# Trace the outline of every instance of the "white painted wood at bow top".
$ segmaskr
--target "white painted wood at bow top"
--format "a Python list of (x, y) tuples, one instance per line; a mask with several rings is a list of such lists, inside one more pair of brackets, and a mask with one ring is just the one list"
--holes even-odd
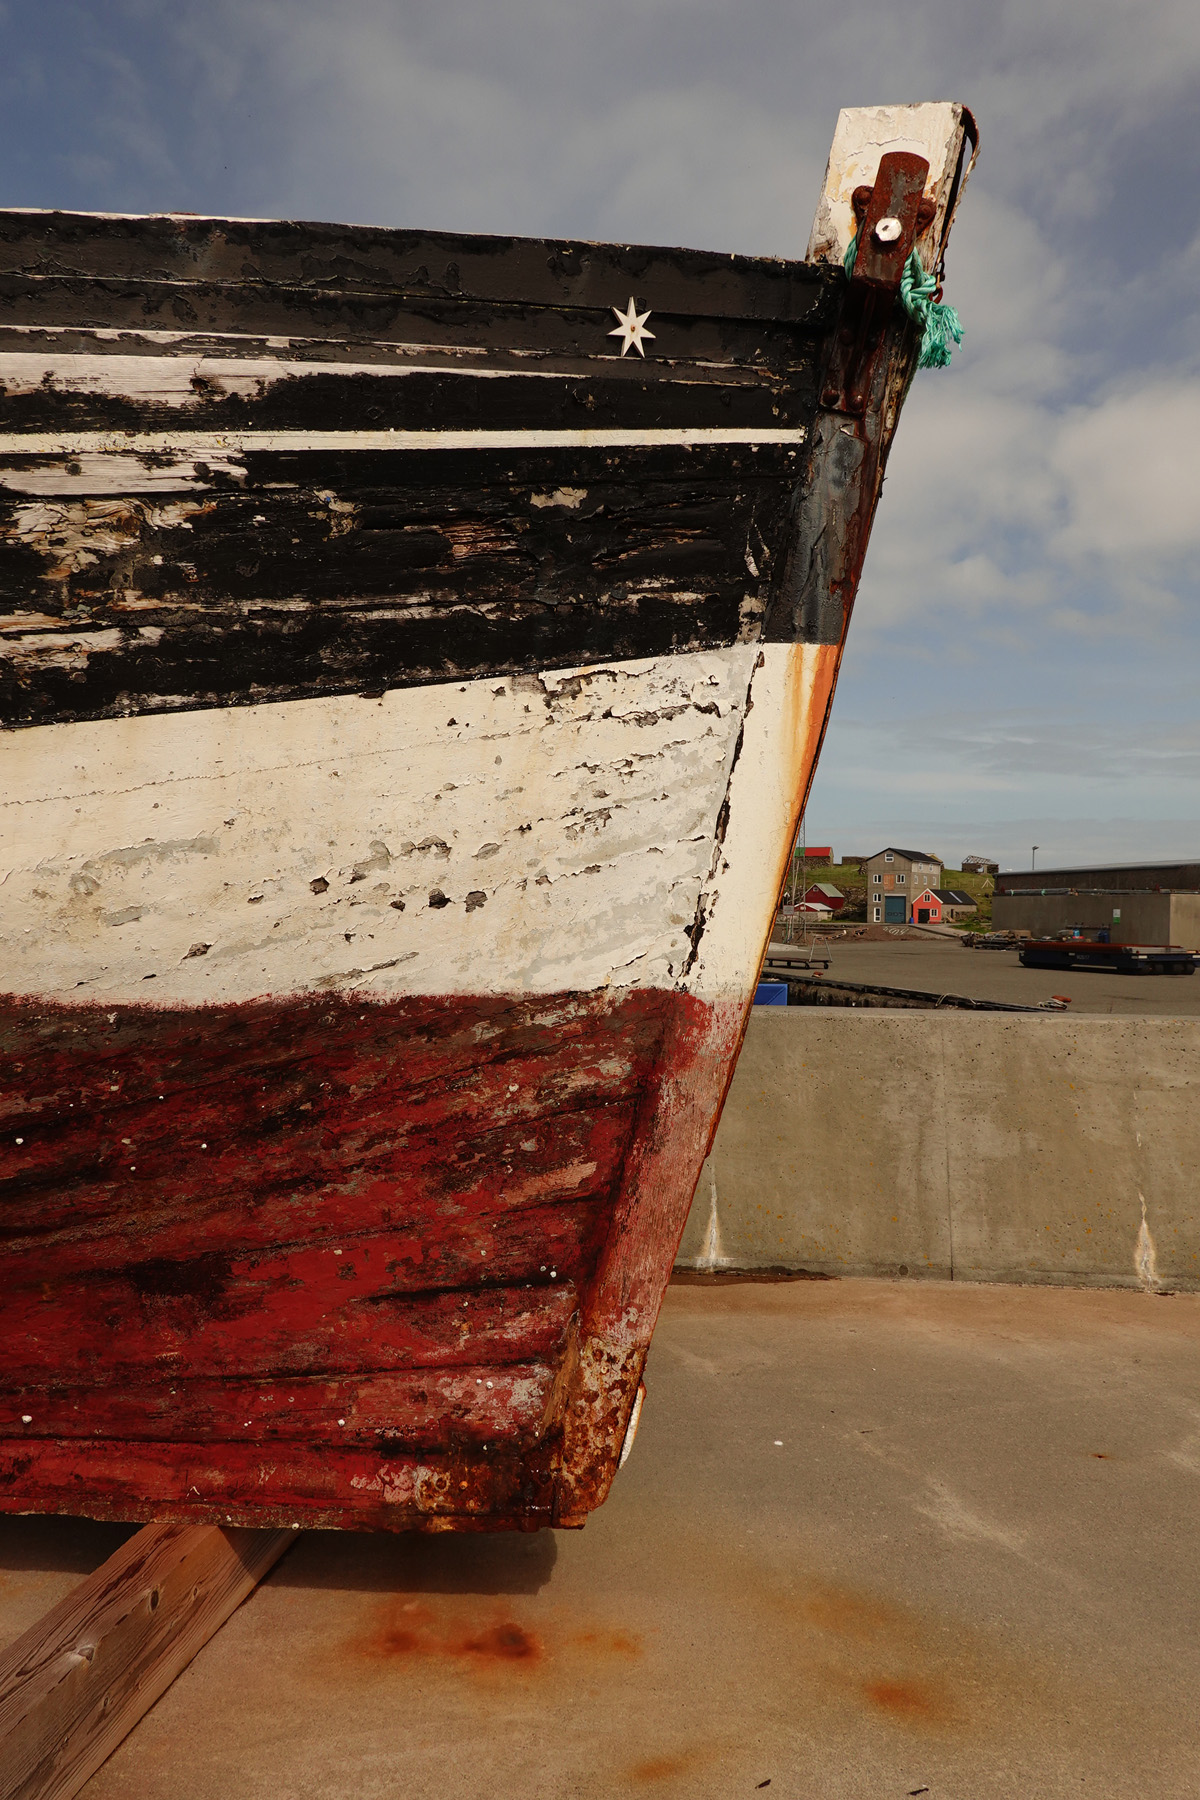
[[(932, 267), (937, 248), (944, 243), (949, 226), (948, 213), (956, 207), (977, 155), (977, 127), (968, 109), (959, 103), (943, 102), (842, 109), (839, 117), (805, 258), (810, 262), (841, 263), (857, 228), (851, 200), (855, 187), (873, 185), (881, 156), (889, 152), (912, 152), (926, 159), (930, 165), (925, 192), (937, 202), (933, 218), (916, 242), (926, 267)], [(973, 144), (956, 194), (952, 182), (965, 129)]]
[(378, 698), (344, 697), (36, 727), (2, 737), (0, 980), (5, 991), (71, 1000), (198, 1004), (325, 990), (392, 994), (534, 992), (632, 986), (679, 986), (707, 998), (737, 998), (754, 978), (772, 912), (795, 811), (810, 772), (836, 662), (836, 647), (773, 644), (395, 691)]

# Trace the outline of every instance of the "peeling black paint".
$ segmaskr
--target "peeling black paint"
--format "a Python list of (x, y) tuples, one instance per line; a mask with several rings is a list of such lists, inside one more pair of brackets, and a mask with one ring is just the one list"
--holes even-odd
[[(0, 396), (0, 432), (162, 432), (176, 451), (137, 450), (127, 492), (111, 494), (113, 462), (95, 453), (3, 456), (10, 489), (0, 503), (0, 722), (12, 726), (352, 693), (732, 645), (759, 637), (764, 615), (792, 620), (802, 637), (832, 629), (819, 609), (798, 613), (782, 591), (789, 546), (803, 513), (805, 444), (430, 450), (185, 448), (188, 432), (727, 428), (810, 432), (844, 283), (837, 270), (685, 251), (235, 221), (0, 213), (0, 351), (45, 356), (51, 376)], [(631, 291), (653, 314), (656, 336), (647, 359), (618, 358), (608, 331)], [(301, 363), (315, 372), (237, 380), (195, 365), (200, 358)], [(70, 372), (69, 355), (141, 357), (136, 378)], [(180, 390), (178, 406), (156, 391), (155, 359)]]

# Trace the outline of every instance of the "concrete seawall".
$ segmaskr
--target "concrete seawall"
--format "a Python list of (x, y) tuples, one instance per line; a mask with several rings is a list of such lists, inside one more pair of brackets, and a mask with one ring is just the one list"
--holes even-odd
[(1200, 1290), (1200, 1020), (1167, 1018), (1121, 1019), (795, 1009), (755, 1010), (711, 1156), (704, 1169), (678, 1257), (681, 1268), (799, 1269), (824, 1274), (926, 1276), (972, 1280), (1136, 1286)]

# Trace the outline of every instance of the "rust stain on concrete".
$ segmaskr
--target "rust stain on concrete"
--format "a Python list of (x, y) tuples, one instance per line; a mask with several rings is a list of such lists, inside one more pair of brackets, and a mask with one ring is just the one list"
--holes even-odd
[(898, 1722), (913, 1725), (937, 1725), (949, 1722), (952, 1712), (945, 1694), (934, 1685), (912, 1679), (902, 1680), (883, 1679), (864, 1683), (861, 1691), (868, 1703)]
[(636, 1786), (649, 1786), (667, 1782), (692, 1773), (718, 1759), (724, 1752), (726, 1745), (714, 1744), (694, 1745), (681, 1750), (650, 1755), (631, 1764), (626, 1771), (626, 1779)]
[(380, 1605), (368, 1630), (347, 1645), (352, 1655), (381, 1663), (412, 1658), (448, 1658), (478, 1665), (535, 1665), (544, 1655), (543, 1639), (504, 1611), (485, 1613), (438, 1609), (426, 1602), (399, 1596)]
[(938, 1732), (957, 1723), (964, 1711), (956, 1675), (971, 1659), (963, 1643), (943, 1642), (944, 1634), (903, 1605), (845, 1585), (813, 1583), (787, 1608), (804, 1632), (798, 1659), (819, 1688), (833, 1688), (900, 1726)]
[(635, 1661), (643, 1652), (639, 1634), (598, 1622), (540, 1619), (536, 1629), (519, 1617), (512, 1605), (481, 1607), (477, 1597), (419, 1598), (401, 1593), (376, 1605), (366, 1628), (348, 1640), (343, 1648), (351, 1658), (381, 1665), (421, 1661), (449, 1663), (478, 1672), (511, 1670), (529, 1673), (552, 1661), (583, 1660), (589, 1672), (607, 1660)]

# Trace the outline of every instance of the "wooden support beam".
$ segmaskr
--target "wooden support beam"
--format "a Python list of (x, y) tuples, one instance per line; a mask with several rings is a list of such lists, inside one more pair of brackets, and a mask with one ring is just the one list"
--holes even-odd
[(70, 1800), (295, 1540), (295, 1532), (157, 1523), (140, 1530), (84, 1582), (0, 1655), (0, 1800)]

